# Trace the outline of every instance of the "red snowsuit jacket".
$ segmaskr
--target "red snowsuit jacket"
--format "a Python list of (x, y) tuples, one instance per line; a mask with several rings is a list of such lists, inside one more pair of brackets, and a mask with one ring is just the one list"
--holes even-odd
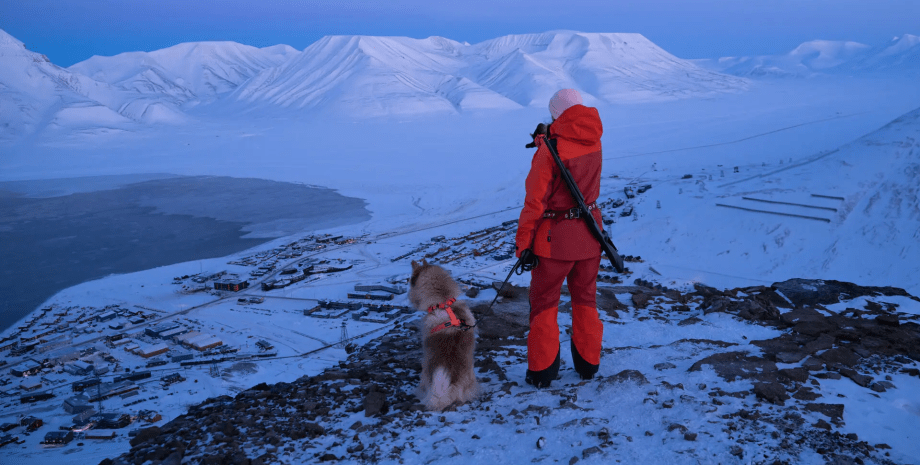
[[(524, 249), (531, 248), (537, 256), (569, 261), (574, 261), (597, 257), (601, 254), (601, 247), (582, 219), (542, 218), (546, 210), (559, 211), (574, 208), (576, 203), (568, 189), (552, 156), (541, 137), (537, 137), (537, 150), (533, 157), (531, 169), (525, 181), (526, 194), (525, 203), (519, 218), (516, 240), (517, 257)], [(576, 105), (563, 112), (550, 126), (549, 138), (557, 140), (557, 152), (579, 187), (588, 206), (599, 198), (602, 161), (601, 142), (602, 126), (598, 111), (594, 108)], [(600, 211), (595, 208), (592, 212), (599, 226), (603, 227)]]

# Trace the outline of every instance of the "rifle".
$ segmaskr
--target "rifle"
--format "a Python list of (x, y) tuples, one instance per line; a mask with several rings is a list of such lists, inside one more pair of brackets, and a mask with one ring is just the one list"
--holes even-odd
[(545, 134), (542, 137), (560, 170), (562, 177), (568, 188), (580, 211), (580, 217), (584, 219), (589, 229), (596, 240), (600, 243), (603, 250), (617, 272), (622, 273), (626, 271), (622, 257), (618, 254), (617, 249), (610, 238), (606, 230), (602, 230), (593, 216), (588, 209), (582, 194), (569, 171), (564, 165), (556, 150), (554, 143)]

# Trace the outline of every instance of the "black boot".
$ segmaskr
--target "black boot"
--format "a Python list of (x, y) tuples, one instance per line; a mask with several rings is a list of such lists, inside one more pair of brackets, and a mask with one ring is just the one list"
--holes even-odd
[(575, 345), (574, 340), (570, 341), (574, 366), (576, 371), (584, 381), (592, 379), (599, 369), (599, 365), (595, 365), (585, 361), (579, 353)]
[(549, 387), (553, 380), (557, 379), (560, 365), (560, 358), (559, 351), (557, 351), (557, 355), (554, 362), (546, 369), (538, 371), (527, 370), (525, 378), (525, 382), (538, 388), (542, 388)]

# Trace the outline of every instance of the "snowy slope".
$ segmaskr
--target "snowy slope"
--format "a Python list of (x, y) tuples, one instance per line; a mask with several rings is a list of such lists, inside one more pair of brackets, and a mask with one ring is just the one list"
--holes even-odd
[(556, 31), (540, 34), (514, 35), (502, 37), (471, 46), (467, 54), (471, 56), (472, 68), (464, 71), (474, 80), (524, 105), (543, 105), (556, 90), (563, 87), (573, 87), (582, 91), (588, 101), (603, 101), (613, 103), (654, 100), (705, 95), (714, 92), (733, 91), (745, 88), (743, 81), (704, 70), (663, 50), (640, 34), (588, 33)]
[(290, 46), (278, 45), (261, 49), (233, 42), (197, 42), (179, 44), (175, 46), (151, 52), (130, 52), (108, 57), (96, 56), (71, 66), (68, 70), (126, 89), (145, 94), (167, 95), (183, 102), (196, 100), (209, 101), (229, 92), (263, 69), (279, 65), (298, 52)]
[(915, 72), (920, 71), (920, 37), (909, 34), (894, 38), (888, 43), (877, 47), (871, 54), (848, 65), (847, 68), (854, 70), (867, 71), (902, 71)]
[(18, 137), (44, 127), (93, 128), (119, 126), (135, 122), (152, 123), (181, 121), (184, 117), (170, 102), (158, 96), (146, 97), (132, 91), (119, 90), (107, 84), (61, 68), (53, 64), (43, 55), (27, 50), (21, 42), (0, 29), (0, 118), (5, 122), (0, 131), (0, 137), (9, 138)]
[(573, 87), (580, 89), (589, 103), (658, 100), (745, 89), (743, 80), (710, 72), (672, 56), (638, 34), (592, 34), (572, 32), (551, 33), (507, 36), (473, 45), (467, 45), (438, 37), (420, 40), (401, 37), (338, 36), (325, 38), (305, 49), (300, 56), (276, 68), (266, 69), (232, 94), (232, 98), (250, 105), (270, 105), (298, 109), (332, 110), (352, 116), (440, 112), (486, 108), (514, 108), (544, 104), (558, 88)]
[(807, 76), (865, 57), (870, 53), (871, 47), (857, 42), (840, 41), (816, 40), (803, 43), (787, 54), (746, 57), (727, 57), (716, 59), (693, 60), (702, 66), (725, 73), (738, 76), (763, 76), (784, 77)]
[(751, 77), (807, 77), (817, 73), (890, 72), (917, 72), (920, 68), (920, 37), (907, 34), (894, 38), (888, 43), (873, 47), (868, 45), (850, 41), (839, 41), (817, 40), (803, 43), (787, 54), (744, 57), (725, 57), (717, 59), (689, 60), (700, 66), (731, 75)]
[[(636, 207), (645, 218), (637, 223), (626, 223), (620, 236), (625, 250), (641, 250), (662, 274), (727, 284), (736, 276), (763, 282), (799, 276), (902, 287), (916, 293), (920, 290), (914, 277), (920, 275), (920, 203), (917, 179), (920, 172), (920, 109), (901, 116), (882, 128), (836, 150), (824, 151), (804, 158), (767, 162), (750, 160), (736, 171), (731, 166), (712, 167), (687, 180), (658, 178), (648, 197)], [(661, 209), (645, 206), (661, 201)], [(647, 176), (638, 183), (655, 179)]]
[(475, 83), (451, 74), (465, 65), (459, 55), (462, 45), (444, 38), (434, 37), (422, 40), (399, 37), (332, 36), (323, 38), (307, 48), (298, 56), (279, 67), (264, 70), (232, 94), (231, 98), (250, 105), (267, 105), (296, 109), (316, 108), (329, 109), (354, 116), (436, 112), (453, 112), (457, 108), (514, 108), (515, 104)]

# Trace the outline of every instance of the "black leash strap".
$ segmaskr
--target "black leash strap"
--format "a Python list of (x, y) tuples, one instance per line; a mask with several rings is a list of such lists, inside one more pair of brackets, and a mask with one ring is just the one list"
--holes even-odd
[(496, 301), (505, 285), (508, 283), (511, 277), (516, 271), (518, 275), (531, 271), (539, 265), (539, 259), (535, 254), (533, 257), (533, 263), (523, 263), (524, 256), (523, 254), (517, 261), (509, 272), (503, 283), (496, 291), (496, 296), (490, 304), (489, 307), (490, 311)]

